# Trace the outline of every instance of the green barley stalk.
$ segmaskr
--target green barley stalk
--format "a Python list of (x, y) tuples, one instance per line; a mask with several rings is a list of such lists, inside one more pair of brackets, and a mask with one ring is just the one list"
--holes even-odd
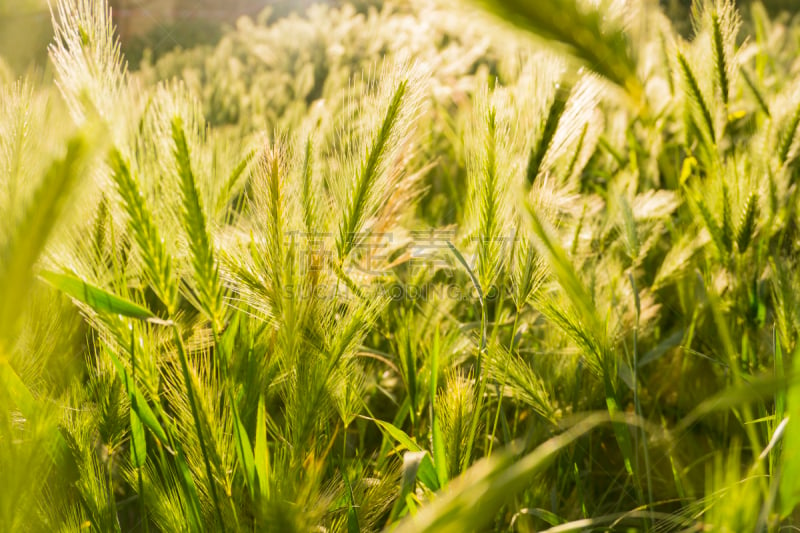
[[(526, 180), (528, 186), (532, 186), (541, 169), (542, 164), (555, 136), (559, 122), (563, 114), (570, 96), (571, 91), (571, 87), (563, 85), (559, 85), (549, 111), (545, 120), (541, 136), (535, 146), (531, 148), (526, 171)], [(580, 151), (579, 149), (576, 153), (576, 158)], [(583, 143), (583, 135), (580, 142)], [(584, 126), (584, 135), (586, 130)]]
[(522, 0), (474, 0), (479, 4), (498, 15), (510, 23), (539, 36), (553, 44), (558, 44), (577, 60), (624, 89), (638, 102), (643, 90), (637, 75), (637, 62), (634, 46), (629, 35), (618, 25), (609, 24), (609, 20), (621, 14), (603, 12), (600, 7), (592, 7), (576, 0), (544, 0), (533, 2)]
[(208, 484), (217, 519), (219, 523), (220, 531), (226, 531), (225, 522), (222, 516), (221, 506), (219, 498), (217, 494), (216, 483), (211, 464), (197, 402), (196, 393), (188, 364), (188, 359), (182, 336), (177, 325), (173, 325), (172, 328), (175, 345), (178, 351), (179, 359), (189, 402), (200, 447), (208, 480)]
[(302, 196), (303, 218), (305, 225), (305, 229), (308, 233), (312, 233), (316, 229), (317, 203), (316, 192), (313, 179), (314, 153), (314, 146), (312, 137), (309, 135), (305, 144), (301, 178), (302, 178)]
[(499, 241), (501, 237), (502, 225), (500, 210), (500, 203), (503, 199), (498, 169), (497, 138), (497, 116), (495, 107), (490, 105), (485, 118), (486, 131), (484, 143), (485, 150), (477, 179), (478, 236), (478, 276), (483, 292), (487, 294), (501, 267), (502, 261), (500, 254)]
[(705, 0), (701, 2), (696, 2), (693, 7), (693, 22), (696, 34), (706, 32), (710, 34), (711, 53), (713, 60), (713, 78), (714, 84), (718, 90), (721, 103), (727, 109), (731, 97), (730, 93), (734, 82), (733, 78), (736, 73), (736, 40), (741, 23), (732, 0)]
[(379, 174), (389, 147), (389, 142), (397, 128), (402, 108), (408, 87), (408, 79), (401, 80), (393, 94), (382, 123), (369, 148), (358, 175), (349, 192), (348, 201), (339, 225), (336, 243), (339, 262), (343, 262), (356, 245), (357, 233), (361, 231), (368, 215), (370, 198), (379, 178)]
[(744, 66), (740, 70), (742, 78), (756, 99), (756, 101), (761, 109), (767, 117), (771, 117), (771, 115), (769, 107), (762, 92), (756, 84), (752, 76)]
[(214, 256), (205, 218), (191, 165), (190, 154), (182, 122), (178, 116), (172, 120), (172, 133), (174, 145), (174, 153), (177, 164), (183, 202), (183, 218), (185, 230), (188, 235), (198, 299), (202, 309), (214, 325), (216, 331), (221, 330), (223, 318), (223, 292), (220, 283), (218, 265)]
[(721, 227), (723, 243), (727, 252), (730, 253), (732, 250), (735, 237), (731, 210), (729, 188), (727, 183), (723, 183), (722, 192), (722, 210), (722, 223)]
[(728, 59), (726, 55), (723, 33), (721, 26), (719, 13), (714, 9), (711, 14), (712, 34), (712, 50), (715, 60), (715, 70), (716, 80), (719, 87), (723, 104), (727, 106), (729, 102), (729, 93), (730, 87), (728, 73)]
[(716, 137), (713, 118), (710, 110), (703, 96), (696, 76), (683, 53), (679, 51), (677, 54), (678, 61), (688, 94), (689, 99), (697, 108), (701, 113), (707, 132), (713, 145), (716, 143)]
[(269, 302), (278, 312), (283, 304), (280, 294), (281, 285), (288, 282), (284, 275), (286, 264), (287, 253), (285, 240), (286, 236), (288, 214), (285, 181), (286, 154), (281, 139), (275, 139), (267, 148), (260, 165), (259, 175), (261, 179), (259, 185), (261, 189), (257, 209), (263, 213), (266, 243), (263, 249), (257, 247), (257, 264), (263, 264), (271, 284), (268, 289), (269, 295)]
[(726, 255), (727, 247), (725, 233), (716, 219), (703, 199), (698, 198), (694, 200), (694, 202), (700, 214), (702, 219), (712, 238), (719, 252), (723, 257)]
[[(123, 201), (123, 205), (128, 216), (128, 225), (141, 251), (147, 275), (156, 293), (167, 308), (169, 316), (174, 316), (177, 310), (178, 296), (178, 286), (172, 275), (172, 260), (140, 192), (138, 185), (132, 175), (127, 164), (118, 150), (114, 149), (111, 155), (113, 172), (112, 176)], [(177, 325), (172, 324), (173, 336), (177, 349), (189, 401), (208, 478), (209, 486), (220, 528), (225, 529), (206, 443), (198, 407), (183, 340)]]
[[(189, 239), (195, 281), (198, 287), (198, 299), (201, 307), (211, 321), (215, 347), (221, 361), (219, 366), (222, 371), (222, 386), (227, 393), (227, 398), (234, 420), (233, 430), (237, 447), (237, 453), (247, 477), (247, 483), (251, 492), (251, 497), (255, 496), (254, 468), (250, 443), (239, 416), (239, 409), (235, 400), (232, 389), (227, 382), (227, 372), (230, 354), (220, 341), (220, 334), (224, 324), (223, 292), (219, 278), (218, 265), (215, 259), (207, 230), (205, 217), (191, 167), (190, 155), (183, 126), (179, 117), (175, 117), (172, 122), (172, 134), (175, 147), (175, 155), (180, 176), (184, 210), (184, 226)], [(209, 478), (213, 498), (218, 506), (213, 478)], [(200, 441), (202, 453), (206, 456), (204, 440), (201, 435)], [(210, 473), (210, 466), (207, 461), (207, 469)], [(197, 417), (193, 405), (193, 416)]]
[(793, 145), (797, 130), (800, 125), (800, 105), (798, 105), (793, 113), (785, 130), (779, 142), (778, 149), (778, 156), (780, 164), (785, 164), (789, 159), (790, 152)]
[(178, 286), (173, 276), (172, 258), (168, 253), (164, 242), (152, 216), (145, 203), (137, 182), (132, 174), (128, 164), (117, 149), (113, 149), (111, 153), (112, 178), (123, 203), (123, 206), (128, 217), (128, 226), (141, 252), (145, 268), (145, 273), (155, 293), (166, 307), (169, 315), (174, 315), (177, 309), (178, 295)]
[(753, 192), (747, 199), (737, 232), (736, 239), (739, 252), (744, 253), (747, 249), (755, 233), (757, 221), (759, 215), (758, 198), (757, 193)]

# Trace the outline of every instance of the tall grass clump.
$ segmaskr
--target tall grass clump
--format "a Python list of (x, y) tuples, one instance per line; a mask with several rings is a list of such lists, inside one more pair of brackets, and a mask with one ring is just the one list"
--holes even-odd
[(217, 45), (174, 51), (129, 72), (105, 2), (61, 0), (53, 3), (52, 81), (0, 78), (0, 530), (29, 531), (778, 531), (796, 526), (800, 496), (798, 349), (798, 143), (800, 119), (796, 57), (800, 24), (785, 16), (771, 19), (760, 3), (740, 13), (731, 0), (695, 0), (690, 33), (682, 32), (652, 2), (484, 1), (466, 6), (414, 1), (368, 9), (317, 7), (286, 19), (242, 18)]

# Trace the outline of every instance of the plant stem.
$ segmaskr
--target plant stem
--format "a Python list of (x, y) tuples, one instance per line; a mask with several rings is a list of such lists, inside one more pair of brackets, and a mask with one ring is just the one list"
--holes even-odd
[(207, 450), (195, 394), (184, 346), (180, 333), (176, 324), (173, 324), (173, 334), (178, 351), (180, 361), (189, 401), (195, 425), (208, 479), (209, 488), (219, 523), (221, 531), (226, 531), (217, 493), (212, 469)]
[[(489, 441), (489, 447), (487, 453), (487, 457), (491, 456), (494, 439), (499, 418), (502, 407), (505, 385), (507, 380), (508, 364), (507, 360), (504, 368), (503, 379), (499, 388), (498, 399), (498, 403), (493, 422), (491, 437)], [(515, 311), (515, 315), (511, 333), (511, 339), (509, 345), (509, 357), (513, 357), (514, 343), (519, 318), (520, 310), (518, 307)]]

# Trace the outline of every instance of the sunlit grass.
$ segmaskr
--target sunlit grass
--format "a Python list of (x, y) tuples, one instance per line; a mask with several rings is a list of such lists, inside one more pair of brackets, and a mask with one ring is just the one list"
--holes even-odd
[(213, 49), (177, 51), (128, 73), (104, 2), (61, 0), (54, 5), (53, 87), (0, 74), (0, 524), (3, 531), (557, 531), (600, 530), (777, 531), (796, 522), (800, 492), (800, 390), (794, 369), (800, 311), (797, 255), (800, 98), (796, 61), (800, 25), (771, 19), (756, 5), (744, 21), (729, 0), (699, 0), (693, 10), (694, 36), (686, 41), (650, 2), (491, 1), (445, 6), (413, 1), (364, 14), (321, 7), (271, 23), (243, 20)]

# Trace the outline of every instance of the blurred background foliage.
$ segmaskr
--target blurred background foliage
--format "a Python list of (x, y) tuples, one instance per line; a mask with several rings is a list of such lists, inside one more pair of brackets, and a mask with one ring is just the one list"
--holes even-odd
[[(305, 10), (313, 4), (342, 5), (340, 0), (111, 0), (111, 5), (125, 55), (132, 67), (137, 66), (146, 51), (155, 58), (176, 48), (188, 48), (217, 42), (239, 17), (247, 16), (272, 20)], [(0, 54), (15, 71), (19, 72), (31, 66), (43, 66), (47, 58), (46, 47), (53, 34), (47, 0), (0, 0)], [(365, 12), (369, 6), (381, 4), (380, 0), (355, 0), (348, 3)]]
[[(111, 4), (125, 55), (131, 67), (136, 69), (143, 59), (156, 60), (177, 48), (186, 49), (204, 45), (213, 45), (234, 29), (238, 18), (244, 16), (264, 22), (273, 22), (294, 13), (301, 13), (314, 4), (325, 4), (335, 8), (347, 2), (361, 13), (366, 13), (370, 7), (382, 7), (384, 0), (353, 0), (346, 2), (339, 0), (111, 0)], [(0, 0), (0, 55), (14, 72), (19, 73), (31, 67), (44, 67), (47, 58), (46, 45), (53, 36), (47, 0)], [(688, 13), (691, 0), (659, 0), (679, 30), (686, 34), (691, 30)], [(800, 11), (800, 3), (796, 0), (762, 0), (764, 5), (773, 17), (785, 12), (784, 16), (793, 16)], [(752, 0), (738, 0), (737, 4), (745, 16)], [(391, 3), (402, 5), (403, 1)]]

